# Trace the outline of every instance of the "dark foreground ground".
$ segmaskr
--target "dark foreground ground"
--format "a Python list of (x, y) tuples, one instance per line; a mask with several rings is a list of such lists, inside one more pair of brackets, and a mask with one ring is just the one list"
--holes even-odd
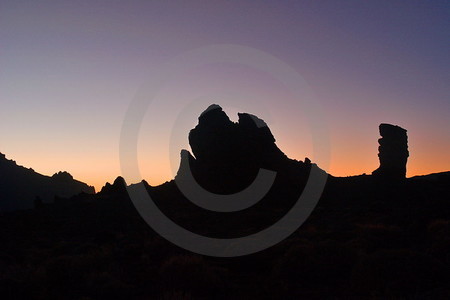
[[(370, 175), (347, 178), (330, 178), (322, 198), (308, 221), (294, 234), (280, 244), (256, 254), (235, 258), (212, 258), (194, 254), (173, 245), (157, 235), (140, 217), (123, 189), (116, 186), (96, 195), (83, 195), (67, 200), (63, 199), (36, 209), (10, 213), (0, 216), (0, 298), (5, 299), (145, 299), (238, 298), (375, 298), (450, 299), (450, 177), (448, 172), (435, 176), (411, 179), (395, 184), (385, 184), (375, 181)], [(187, 219), (193, 230), (206, 233), (218, 226), (209, 226), (207, 219), (188, 214), (180, 209), (173, 218)], [(172, 182), (151, 190), (156, 196), (178, 198)], [(260, 227), (260, 216), (255, 214), (246, 226)], [(177, 210), (175, 204), (168, 207)]]

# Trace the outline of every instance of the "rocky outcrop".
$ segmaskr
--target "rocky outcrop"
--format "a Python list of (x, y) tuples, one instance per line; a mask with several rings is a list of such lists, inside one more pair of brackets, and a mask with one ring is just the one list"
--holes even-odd
[(406, 178), (406, 168), (407, 160), (409, 155), (407, 141), (407, 131), (399, 126), (388, 124), (380, 124), (379, 129), (381, 137), (379, 140), (379, 153), (378, 155), (380, 163), (380, 167), (372, 173), (376, 177), (392, 180), (400, 180)]
[(261, 168), (268, 170), (275, 171), (293, 181), (298, 182), (300, 176), (306, 177), (311, 167), (310, 160), (306, 158), (307, 163), (290, 159), (275, 145), (275, 139), (266, 123), (257, 117), (247, 113), (238, 113), (238, 123), (233, 123), (219, 105), (213, 104), (204, 111), (199, 118), (198, 125), (189, 132), (189, 142), (193, 155), (182, 155), (182, 159), (189, 163), (190, 170), (199, 184), (210, 191), (221, 194), (228, 194), (238, 192), (251, 184)]
[[(271, 131), (264, 121), (253, 115), (246, 113), (238, 113), (238, 122), (232, 122), (219, 105), (212, 105), (199, 117), (197, 126), (189, 132), (189, 143), (193, 154), (186, 150), (181, 150), (181, 163), (174, 181), (149, 190), (155, 203), (162, 212), (183, 228), (202, 235), (208, 235), (207, 232), (215, 232), (211, 237), (224, 238), (238, 237), (262, 230), (286, 215), (297, 202), (312, 174), (314, 179), (326, 180), (327, 174), (308, 159), (303, 162), (288, 158), (278, 147)], [(319, 181), (312, 180), (312, 186)]]
[(69, 173), (65, 171), (61, 171), (57, 173), (56, 173), (51, 177), (54, 179), (60, 181), (69, 181), (73, 180), (73, 176)]
[(94, 187), (90, 186), (82, 182), (73, 179), (72, 175), (66, 172), (58, 172), (51, 177), (40, 174), (36, 172), (31, 168), (27, 168), (17, 165), (15, 161), (7, 159), (4, 154), (0, 154), (0, 211), (11, 211), (21, 209), (29, 209), (41, 204), (52, 202), (57, 197), (68, 198), (83, 192), (90, 194), (96, 193)]
[(100, 194), (104, 194), (127, 193), (126, 187), (126, 183), (123, 177), (119, 176), (120, 177), (117, 177), (113, 183), (114, 184), (110, 184), (108, 181), (102, 188), (100, 192)]

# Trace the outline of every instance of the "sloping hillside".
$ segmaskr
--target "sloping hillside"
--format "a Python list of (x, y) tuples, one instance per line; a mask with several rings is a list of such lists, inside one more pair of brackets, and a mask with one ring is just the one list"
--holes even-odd
[(68, 172), (60, 172), (55, 174), (51, 177), (40, 174), (36, 172), (32, 169), (17, 165), (15, 161), (7, 159), (4, 154), (0, 154), (0, 211), (10, 211), (20, 209), (28, 209), (33, 207), (40, 202), (52, 202), (55, 196), (64, 197), (70, 197), (82, 192), (87, 193), (95, 193), (95, 188), (82, 182), (75, 180)]

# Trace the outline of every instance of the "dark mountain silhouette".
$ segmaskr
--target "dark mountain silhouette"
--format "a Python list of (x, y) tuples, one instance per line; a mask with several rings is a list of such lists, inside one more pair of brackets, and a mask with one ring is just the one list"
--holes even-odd
[(445, 182), (450, 180), (450, 172), (441, 172), (439, 173), (434, 173), (426, 175), (415, 176), (410, 178), (412, 180), (419, 180), (437, 182)]
[(108, 181), (102, 188), (100, 192), (99, 193), (104, 195), (113, 194), (122, 194), (127, 193), (125, 180), (124, 179), (124, 178), (120, 176), (118, 177), (117, 177), (113, 183), (114, 184), (110, 184)]
[(82, 192), (87, 193), (95, 193), (94, 188), (82, 182), (75, 180), (68, 172), (60, 172), (56, 173), (51, 177), (40, 174), (30, 169), (17, 165), (15, 161), (7, 159), (4, 154), (0, 154), (0, 211), (8, 211), (20, 209), (28, 209), (40, 204), (53, 202), (55, 196), (64, 197), (71, 197)]
[[(286, 240), (268, 249), (248, 256), (224, 259), (193, 254), (172, 244), (154, 232), (141, 218), (129, 198), (123, 178), (119, 177), (111, 184), (107, 183), (96, 195), (81, 194), (35, 210), (27, 210), (4, 214), (0, 219), (0, 292), (4, 298), (71, 299), (132, 299), (283, 298), (290, 299), (355, 298), (448, 299), (450, 295), (449, 281), (450, 275), (450, 171), (405, 179), (407, 152), (406, 131), (388, 124), (380, 126), (380, 168), (371, 175), (344, 177), (329, 176), (320, 201), (307, 221)], [(306, 157), (304, 162), (288, 159), (276, 145), (274, 137), (263, 121), (249, 114), (240, 114), (238, 123), (232, 123), (219, 106), (213, 105), (200, 116), (198, 125), (189, 133), (189, 141), (193, 153), (182, 150), (180, 167), (175, 180), (153, 187), (144, 182), (152, 198), (164, 214), (186, 229), (211, 237), (236, 237), (254, 233), (271, 225), (283, 216), (298, 199), (312, 170), (322, 171)], [(256, 204), (240, 211), (228, 212), (211, 212), (192, 203), (179, 189), (190, 174), (207, 190), (220, 194), (232, 194), (246, 188), (256, 177), (260, 168), (277, 172), (274, 182), (268, 193)]]

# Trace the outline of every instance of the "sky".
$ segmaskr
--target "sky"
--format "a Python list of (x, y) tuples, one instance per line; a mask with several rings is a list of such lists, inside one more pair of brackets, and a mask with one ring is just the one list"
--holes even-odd
[[(348, 176), (371, 172), (378, 167), (378, 125), (383, 122), (398, 125), (408, 130), (410, 155), (407, 176), (417, 175), (450, 170), (450, 139), (449, 62), (450, 2), (446, 1), (81, 1), (14, 1), (2, 0), (0, 6), (0, 151), (21, 164), (47, 176), (65, 169), (76, 178), (100, 189), (107, 181), (111, 182), (122, 173), (119, 149), (121, 130), (130, 105), (141, 95), (152, 101), (141, 124), (138, 141), (138, 159), (141, 176), (154, 186), (172, 178), (178, 166), (180, 148), (189, 149), (187, 134), (196, 124), (198, 115), (211, 103), (220, 104), (234, 122), (238, 111), (253, 113), (267, 122), (280, 147), (289, 157), (302, 160), (307, 156), (334, 176)], [(313, 96), (300, 95), (275, 74), (278, 67), (296, 72), (303, 82), (299, 86)], [(245, 51), (278, 62), (276, 67), (263, 70), (248, 63), (254, 55), (245, 56)], [(327, 134), (317, 135), (310, 120), (319, 120)], [(171, 64), (175, 65), (158, 89), (153, 88)], [(233, 59), (229, 60), (229, 49), (237, 49)], [(310, 111), (308, 103), (313, 103), (319, 110)], [(195, 58), (192, 53), (206, 53)]]

